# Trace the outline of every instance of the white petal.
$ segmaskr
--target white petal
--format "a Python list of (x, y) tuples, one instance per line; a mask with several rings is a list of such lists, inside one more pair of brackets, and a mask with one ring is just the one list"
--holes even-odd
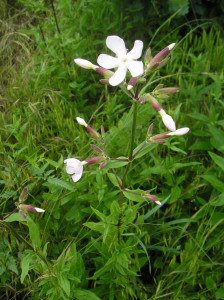
[(133, 77), (136, 77), (143, 74), (144, 71), (143, 62), (139, 61), (132, 61), (127, 63), (126, 64), (128, 69)]
[(36, 212), (44, 212), (46, 211), (40, 208), (35, 207)]
[(190, 129), (186, 127), (185, 128), (181, 128), (176, 130), (176, 131), (168, 133), (169, 136), (178, 135), (178, 136), (185, 135)]
[(75, 182), (77, 182), (82, 176), (82, 172), (80, 173), (75, 174), (72, 176), (72, 180)]
[(89, 61), (84, 59), (76, 58), (78, 59), (74, 59), (74, 62), (81, 67), (87, 69), (95, 69), (99, 66), (94, 65)]
[(100, 66), (104, 68), (109, 69), (113, 68), (118, 67), (119, 63), (120, 63), (120, 59), (116, 58), (106, 54), (100, 54), (98, 57), (97, 62)]
[(72, 174), (76, 173), (75, 172), (75, 171), (74, 167), (68, 166), (66, 166), (66, 173), (71, 175)]
[(141, 57), (142, 53), (143, 46), (143, 42), (139, 40), (136, 40), (134, 44), (134, 45), (133, 49), (129, 52), (128, 51), (127, 57), (130, 59), (137, 59)]
[(126, 49), (124, 41), (120, 37), (116, 36), (108, 36), (106, 40), (106, 44), (108, 48), (114, 52), (118, 57), (122, 57), (126, 56)]
[(162, 120), (165, 126), (171, 131), (176, 131), (176, 126), (174, 121), (170, 115), (166, 114), (163, 116), (162, 115)]
[(127, 70), (126, 64), (125, 63), (121, 63), (118, 68), (116, 72), (111, 76), (113, 77), (110, 77), (109, 82), (110, 85), (115, 86), (119, 85), (125, 78)]
[(64, 160), (64, 164), (65, 162), (67, 166), (66, 167), (66, 172), (69, 174), (79, 173), (83, 171), (83, 166), (79, 160), (74, 158), (72, 158)]

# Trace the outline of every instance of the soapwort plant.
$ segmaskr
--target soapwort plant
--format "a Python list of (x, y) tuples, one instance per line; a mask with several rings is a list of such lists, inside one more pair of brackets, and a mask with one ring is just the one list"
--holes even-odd
[[(120, 197), (118, 203), (114, 204), (119, 211), (115, 225), (117, 226), (117, 241), (120, 242), (124, 226), (124, 219), (125, 212), (129, 206), (128, 200), (133, 200), (142, 203), (145, 201), (153, 201), (156, 205), (161, 205), (160, 199), (150, 191), (130, 189), (126, 180), (131, 166), (136, 160), (149, 152), (155, 144), (162, 144), (166, 142), (166, 139), (175, 135), (178, 136), (186, 134), (189, 130), (188, 127), (176, 129), (176, 125), (173, 119), (159, 103), (158, 98), (162, 99), (166, 99), (171, 95), (179, 92), (179, 88), (175, 87), (164, 87), (163, 84), (158, 84), (155, 88), (150, 91), (146, 92), (151, 87), (153, 82), (148, 79), (155, 75), (155, 72), (169, 61), (169, 54), (176, 44), (173, 43), (166, 47), (152, 58), (150, 47), (146, 52), (144, 59), (144, 63), (139, 60), (142, 55), (143, 45), (142, 41), (136, 40), (132, 49), (127, 51), (124, 40), (117, 36), (108, 36), (106, 40), (106, 45), (111, 51), (115, 53), (115, 57), (107, 54), (100, 54), (97, 60), (98, 66), (85, 59), (79, 57), (74, 60), (77, 65), (83, 68), (95, 71), (103, 76), (100, 80), (101, 83), (113, 86), (119, 86), (125, 94), (131, 98), (132, 102), (132, 125), (129, 146), (129, 152), (123, 156), (114, 158), (107, 148), (106, 135), (103, 125), (101, 127), (101, 133), (99, 133), (93, 128), (83, 119), (79, 117), (76, 118), (78, 124), (84, 126), (96, 141), (96, 144), (90, 144), (91, 148), (99, 155), (91, 158), (88, 158), (81, 162), (75, 158), (70, 158), (65, 160), (66, 168), (66, 173), (71, 174), (74, 183), (81, 179), (83, 166), (90, 164), (99, 164), (99, 169), (111, 169), (113, 173), (109, 173), (109, 177), (112, 182), (120, 191)], [(148, 102), (157, 113), (161, 116), (163, 124), (170, 131), (166, 132), (153, 134), (153, 123), (149, 124), (149, 128), (146, 131), (146, 139), (139, 145), (135, 148), (135, 137), (137, 122), (138, 107), (143, 105)], [(124, 167), (124, 171), (117, 173), (117, 167)], [(98, 217), (101, 215), (99, 211)]]

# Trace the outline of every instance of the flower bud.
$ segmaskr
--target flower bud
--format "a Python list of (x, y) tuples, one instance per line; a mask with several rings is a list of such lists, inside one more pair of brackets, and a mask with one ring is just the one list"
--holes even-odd
[(81, 67), (85, 69), (91, 69), (95, 70), (99, 67), (98, 66), (93, 64), (89, 61), (84, 59), (79, 58), (75, 58), (77, 59), (74, 59), (74, 62)]
[(156, 196), (148, 194), (147, 194), (143, 197), (147, 200), (150, 200), (154, 202), (159, 205), (161, 205), (161, 203)]
[(169, 87), (165, 88), (162, 88), (157, 90), (157, 93), (162, 94), (174, 94), (178, 92), (179, 92), (179, 88), (173, 87)]
[(35, 212), (44, 212), (46, 211), (40, 208), (34, 207), (30, 205), (20, 204), (19, 207), (19, 209), (30, 211)]
[(135, 85), (137, 81), (137, 77), (132, 77), (129, 82), (127, 86), (127, 90), (131, 90)]
[(100, 164), (99, 169), (103, 169), (105, 167), (106, 163), (106, 161), (104, 161)]
[(161, 110), (157, 112), (161, 115), (162, 119), (162, 120), (164, 124), (170, 131), (174, 131), (176, 130), (176, 126), (174, 121), (170, 115), (166, 114), (166, 113), (162, 108)]
[(150, 94), (146, 94), (142, 97), (144, 97), (144, 100), (150, 102), (150, 103), (152, 106), (154, 110), (158, 112), (162, 110), (162, 108), (158, 101), (151, 95)]
[(90, 144), (90, 146), (94, 151), (95, 149), (95, 152), (99, 153), (103, 153), (103, 149), (102, 151), (98, 146), (94, 144)]
[(85, 127), (89, 126), (88, 125), (85, 121), (85, 120), (79, 117), (76, 117), (76, 119), (78, 123), (79, 124)]
[(97, 65), (97, 68), (95, 70), (96, 72), (104, 76), (106, 80), (107, 79), (108, 79), (115, 73), (102, 67), (98, 67)]
[(178, 130), (174, 131), (167, 134), (170, 136), (174, 136), (175, 135), (179, 136), (184, 135), (189, 132), (190, 129), (186, 127), (184, 128), (176, 129)]
[(139, 99), (139, 103), (142, 104), (146, 103), (145, 102), (145, 100), (144, 96), (141, 96)]
[(94, 130), (93, 128), (88, 125), (87, 125), (86, 129), (88, 130), (95, 139), (99, 139), (100, 137), (99, 133)]
[(105, 160), (105, 157), (103, 156), (98, 156), (91, 158), (87, 159), (86, 158), (84, 162), (87, 164), (92, 164), (97, 163), (103, 160)]
[(163, 58), (164, 57), (172, 50), (175, 45), (175, 43), (174, 43), (170, 44), (170, 45), (166, 47), (162, 50), (155, 56), (154, 56), (150, 62), (150, 65), (154, 65), (152, 64), (157, 63), (161, 62), (161, 61)]
[(27, 191), (27, 190), (26, 186), (22, 191), (19, 197), (19, 202), (20, 204), (23, 200)]
[(153, 123), (151, 123), (149, 127), (147, 132), (147, 136), (151, 135), (151, 134), (153, 130)]
[(105, 130), (102, 124), (101, 127), (101, 134), (104, 139), (105, 136)]
[(149, 47), (146, 52), (145, 55), (144, 59), (145, 65), (149, 65), (148, 64), (152, 58), (151, 53), (151, 48)]

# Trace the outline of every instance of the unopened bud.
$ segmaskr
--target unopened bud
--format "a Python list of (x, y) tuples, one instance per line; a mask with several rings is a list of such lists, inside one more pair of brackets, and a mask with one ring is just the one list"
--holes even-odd
[(96, 69), (95, 69), (97, 73), (98, 73), (104, 76), (105, 79), (108, 79), (115, 73), (102, 67), (98, 67), (98, 65)]
[(81, 67), (87, 69), (91, 69), (95, 70), (99, 67), (98, 66), (93, 64), (89, 61), (84, 59), (79, 58), (75, 58), (77, 59), (74, 59), (74, 62)]
[(141, 96), (139, 99), (139, 103), (142, 104), (146, 103), (145, 102), (145, 100), (144, 96)]
[(34, 207), (30, 205), (22, 204), (20, 204), (19, 207), (19, 209), (21, 209), (34, 212), (44, 212), (46, 211), (40, 208)]
[(162, 119), (162, 120), (164, 124), (170, 131), (174, 131), (176, 130), (176, 126), (174, 121), (170, 115), (166, 114), (166, 113), (162, 108), (161, 110), (157, 112), (161, 115)]
[(85, 160), (86, 164), (92, 164), (97, 163), (103, 160), (105, 160), (105, 157), (103, 156), (97, 156), (92, 158), (86, 159)]
[(127, 86), (127, 90), (131, 90), (135, 85), (137, 81), (137, 77), (132, 77), (129, 82)]
[(150, 61), (152, 59), (151, 52), (151, 48), (149, 47), (146, 52), (144, 59), (145, 65), (147, 65)]
[(19, 197), (19, 202), (20, 204), (23, 200), (27, 191), (27, 190), (26, 186), (22, 191)]
[(98, 153), (103, 153), (103, 149), (102, 151), (98, 146), (94, 144), (90, 144), (91, 148), (97, 152)]
[(79, 117), (76, 117), (76, 119), (78, 123), (79, 124), (85, 127), (89, 126), (88, 125), (85, 121), (85, 120)]
[(157, 90), (157, 93), (162, 94), (174, 94), (178, 92), (179, 92), (179, 88), (173, 87), (170, 87), (166, 88), (162, 88)]
[(150, 62), (150, 65), (154, 65), (152, 64), (157, 63), (161, 62), (161, 61), (163, 58), (164, 57), (172, 50), (175, 45), (175, 43), (173, 43), (166, 47), (162, 50), (155, 56), (154, 56)]
[(101, 127), (101, 134), (104, 139), (105, 134), (105, 130), (102, 124)]
[(153, 130), (153, 123), (151, 123), (149, 127), (147, 132), (147, 136), (151, 135), (151, 134)]
[(158, 112), (162, 110), (162, 108), (158, 101), (151, 95), (149, 94), (145, 94), (144, 96), (144, 100), (150, 102), (150, 103), (152, 106), (154, 110)]
[(99, 167), (99, 169), (103, 169), (105, 167), (106, 163), (106, 161), (105, 161), (101, 163)]
[(184, 135), (189, 132), (190, 129), (186, 127), (184, 128), (176, 129), (178, 130), (174, 131), (167, 134), (170, 136), (174, 136), (175, 135), (179, 136)]
[(161, 205), (161, 203), (156, 196), (148, 194), (147, 194), (143, 197), (147, 200), (150, 200), (154, 202), (159, 205)]
[(19, 212), (20, 214), (23, 218), (27, 218), (27, 216), (24, 212), (20, 210)]
[(91, 134), (95, 139), (99, 139), (100, 136), (98, 132), (96, 132), (93, 128), (88, 125), (86, 128)]

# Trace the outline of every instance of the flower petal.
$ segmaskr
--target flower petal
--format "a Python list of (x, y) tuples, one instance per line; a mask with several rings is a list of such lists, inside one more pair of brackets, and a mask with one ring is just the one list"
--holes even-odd
[(106, 54), (100, 54), (98, 57), (97, 62), (100, 66), (104, 68), (109, 69), (113, 68), (118, 67), (119, 63), (120, 63), (120, 59), (116, 58)]
[(128, 51), (127, 57), (130, 59), (137, 59), (141, 57), (142, 53), (143, 46), (143, 42), (139, 40), (136, 40), (134, 44), (134, 45), (133, 49), (129, 52)]
[(108, 48), (114, 52), (118, 57), (121, 57), (126, 56), (126, 49), (125, 45), (124, 40), (117, 36), (108, 36), (106, 40), (106, 44)]
[(119, 85), (125, 78), (127, 70), (127, 67), (125, 63), (121, 63), (118, 68), (116, 72), (114, 73), (112, 77), (110, 77), (109, 82), (110, 85), (115, 86)]
[(132, 62), (127, 62), (126, 64), (128, 69), (133, 77), (136, 77), (143, 74), (144, 72), (143, 62), (139, 61), (130, 61)]
[(80, 173), (75, 174), (72, 176), (72, 180), (75, 182), (77, 182), (82, 176), (82, 172)]
[(66, 172), (69, 174), (79, 173), (83, 171), (83, 166), (79, 160), (74, 158), (70, 158), (65, 160), (64, 159), (64, 163), (66, 163)]

